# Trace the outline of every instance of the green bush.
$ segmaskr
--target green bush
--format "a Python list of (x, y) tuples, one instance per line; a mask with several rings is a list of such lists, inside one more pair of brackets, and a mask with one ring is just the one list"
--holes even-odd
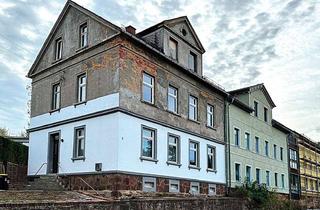
[(27, 165), (28, 159), (28, 147), (22, 144), (15, 142), (14, 142), (3, 137), (0, 137), (0, 161), (3, 162), (11, 162), (13, 163)]
[(297, 210), (304, 209), (297, 203), (293, 202), (289, 200), (280, 199), (280, 197), (273, 191), (269, 191), (265, 184), (259, 184), (256, 182), (251, 183), (246, 182), (242, 186), (238, 187), (236, 187), (236, 192), (237, 196), (239, 196), (247, 199), (248, 200), (247, 205), (248, 209), (277, 210)]

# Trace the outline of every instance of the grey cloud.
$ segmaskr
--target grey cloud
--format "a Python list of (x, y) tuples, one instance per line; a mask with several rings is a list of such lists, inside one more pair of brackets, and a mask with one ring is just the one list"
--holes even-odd
[(270, 16), (268, 13), (264, 12), (260, 13), (255, 16), (256, 19), (260, 24), (265, 22), (269, 20)]

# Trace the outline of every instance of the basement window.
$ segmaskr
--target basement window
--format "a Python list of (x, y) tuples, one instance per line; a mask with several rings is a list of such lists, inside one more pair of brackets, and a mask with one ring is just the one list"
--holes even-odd
[(180, 192), (180, 181), (178, 180), (169, 180), (169, 192), (178, 193)]
[(211, 196), (215, 196), (216, 194), (216, 184), (209, 184), (208, 189), (208, 195)]
[(190, 194), (196, 195), (200, 193), (200, 186), (198, 182), (191, 182), (190, 185)]
[(143, 177), (143, 191), (146, 192), (156, 192), (156, 178), (152, 177)]

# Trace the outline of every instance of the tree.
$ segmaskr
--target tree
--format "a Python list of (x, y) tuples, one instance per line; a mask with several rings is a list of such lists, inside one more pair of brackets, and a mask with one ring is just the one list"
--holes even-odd
[(9, 135), (9, 130), (6, 128), (0, 128), (0, 137), (4, 137)]

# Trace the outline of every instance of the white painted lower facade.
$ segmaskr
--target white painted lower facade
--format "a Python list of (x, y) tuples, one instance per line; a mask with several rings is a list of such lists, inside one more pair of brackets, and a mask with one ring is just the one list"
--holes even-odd
[[(49, 134), (56, 131), (60, 131), (60, 137), (64, 141), (60, 141), (59, 164), (59, 174), (91, 173), (95, 173), (95, 163), (102, 163), (102, 172), (116, 171), (137, 174), (173, 177), (184, 179), (191, 179), (223, 184), (226, 182), (225, 165), (225, 145), (162, 125), (155, 123), (121, 112), (115, 112), (113, 113), (61, 125), (36, 131), (30, 133), (28, 175), (35, 175), (39, 168), (44, 165), (38, 173), (40, 175), (47, 174), (47, 164), (48, 160)], [(143, 125), (156, 129), (157, 141), (157, 162), (141, 160), (141, 129)], [(167, 165), (168, 139), (168, 133), (174, 134), (180, 136), (180, 159), (181, 166), (171, 165)], [(85, 126), (85, 160), (73, 160), (74, 128), (79, 126)], [(199, 142), (200, 170), (189, 168), (189, 140), (193, 140)], [(207, 144), (216, 148), (216, 172), (211, 171), (207, 171)], [(37, 117), (37, 126), (41, 125), (40, 121), (45, 122), (60, 122), (46, 119), (52, 117), (49, 115)], [(118, 105), (115, 101), (112, 106), (107, 107), (111, 108)], [(118, 100), (118, 97), (113, 97), (109, 100)], [(62, 110), (56, 115), (63, 114)], [(96, 112), (100, 110), (91, 110), (91, 112)], [(90, 101), (82, 107), (89, 105)], [(76, 116), (75, 113), (69, 116)], [(96, 103), (100, 103), (97, 99)], [(55, 117), (60, 120), (58, 116)]]

